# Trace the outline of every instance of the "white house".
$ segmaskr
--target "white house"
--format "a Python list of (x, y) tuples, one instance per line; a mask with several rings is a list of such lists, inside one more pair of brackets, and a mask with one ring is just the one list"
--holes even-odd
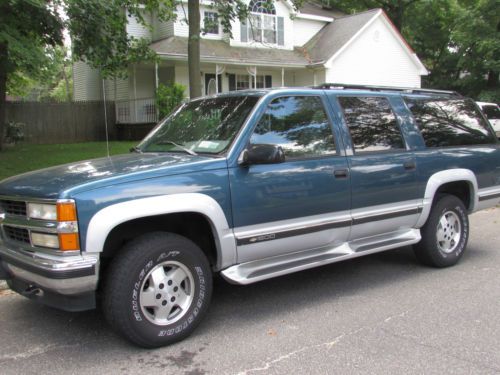
[[(201, 21), (216, 20), (201, 40), (201, 67), (200, 76), (205, 94), (252, 88), (313, 85), (328, 82), (355, 84), (414, 87), (420, 87), (422, 75), (429, 73), (381, 8), (352, 15), (346, 15), (308, 2), (297, 12), (288, 1), (274, 1), (274, 8), (263, 7), (260, 0), (249, 0), (250, 18), (244, 22), (236, 21), (232, 22), (232, 36), (224, 33), (208, 0), (201, 0)], [(153, 122), (156, 118), (153, 99), (157, 84), (177, 82), (188, 87), (187, 47), (188, 26), (186, 22), (187, 12), (187, 0), (183, 0), (177, 9), (176, 21), (159, 22), (153, 13), (144, 15), (153, 27), (146, 28), (136, 22), (134, 18), (129, 19), (127, 30), (131, 36), (146, 38), (151, 41), (150, 48), (154, 50), (160, 58), (160, 63), (144, 63), (130, 66), (128, 80), (105, 81), (104, 88), (99, 73), (81, 62), (74, 64), (74, 100), (88, 100), (103, 99), (103, 90), (107, 100), (115, 100), (117, 104), (117, 122), (128, 123)]]

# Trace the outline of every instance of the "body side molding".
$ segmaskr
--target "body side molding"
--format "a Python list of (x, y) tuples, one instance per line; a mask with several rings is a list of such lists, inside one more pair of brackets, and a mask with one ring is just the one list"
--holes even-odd
[(131, 220), (160, 215), (187, 212), (199, 213), (205, 216), (211, 224), (217, 248), (217, 270), (231, 265), (236, 262), (236, 249), (233, 231), (229, 227), (227, 220), (221, 207), (214, 199), (204, 194), (194, 193), (186, 193), (143, 198), (120, 203), (109, 206), (97, 212), (92, 218), (89, 224), (86, 240), (86, 251), (90, 253), (103, 251), (106, 239), (112, 229), (121, 224)]
[(439, 187), (447, 183), (463, 181), (467, 182), (472, 193), (470, 201), (470, 206), (467, 208), (470, 213), (476, 211), (478, 204), (478, 183), (475, 175), (470, 169), (455, 168), (457, 169), (450, 169), (438, 172), (432, 175), (428, 180), (423, 201), (423, 209), (415, 227), (418, 228), (422, 227), (425, 223), (430, 213), (434, 197)]

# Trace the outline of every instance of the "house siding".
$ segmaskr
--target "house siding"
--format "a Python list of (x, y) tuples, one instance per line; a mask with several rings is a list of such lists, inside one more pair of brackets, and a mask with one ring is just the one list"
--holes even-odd
[(99, 71), (90, 67), (89, 65), (82, 61), (76, 61), (73, 65), (73, 77), (74, 99), (75, 101), (94, 100), (98, 100), (102, 99), (102, 89)]
[(389, 26), (380, 16), (341, 53), (334, 59), (327, 64), (326, 81), (333, 82), (357, 84), (414, 87), (418, 88), (421, 84), (421, 78), (417, 67), (405, 49), (393, 34)]
[(320, 30), (328, 23), (324, 22), (311, 20), (301, 19), (297, 19), (293, 20), (293, 46), (302, 46), (308, 41)]
[[(143, 38), (147, 39), (151, 41), (152, 37), (151, 29), (143, 25), (136, 20), (134, 16), (127, 15), (127, 33), (131, 36), (138, 38)], [(152, 19), (151, 15), (144, 13), (143, 16), (146, 23), (147, 24), (151, 25)]]
[(155, 41), (169, 37), (174, 35), (174, 20), (164, 21), (160, 21), (155, 15), (153, 18), (153, 41)]

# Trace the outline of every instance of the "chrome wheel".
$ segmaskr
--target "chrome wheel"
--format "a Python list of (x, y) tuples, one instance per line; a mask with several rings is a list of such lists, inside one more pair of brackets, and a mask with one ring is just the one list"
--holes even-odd
[(437, 235), (437, 242), (439, 249), (445, 253), (450, 253), (454, 251), (459, 244), (462, 235), (461, 230), (461, 224), (460, 219), (456, 213), (452, 211), (446, 211), (440, 218), (438, 223), (436, 237)]
[(183, 317), (191, 305), (194, 299), (194, 279), (192, 274), (188, 268), (179, 262), (171, 261), (166, 261), (157, 265), (147, 274), (142, 283), (140, 290), (139, 302), (143, 315), (152, 323), (158, 325), (166, 325), (174, 323)]

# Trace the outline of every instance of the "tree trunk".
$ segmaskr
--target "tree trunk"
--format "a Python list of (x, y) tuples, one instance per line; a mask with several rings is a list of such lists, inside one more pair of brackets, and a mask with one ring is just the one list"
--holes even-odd
[(2, 43), (0, 46), (0, 151), (2, 150), (5, 133), (6, 113), (6, 92), (7, 74), (8, 62), (7, 45)]
[(199, 97), (202, 95), (201, 89), (200, 66), (200, 4), (199, 0), (188, 0), (188, 17), (189, 27), (188, 50), (188, 60), (189, 82), (190, 97), (191, 99)]

